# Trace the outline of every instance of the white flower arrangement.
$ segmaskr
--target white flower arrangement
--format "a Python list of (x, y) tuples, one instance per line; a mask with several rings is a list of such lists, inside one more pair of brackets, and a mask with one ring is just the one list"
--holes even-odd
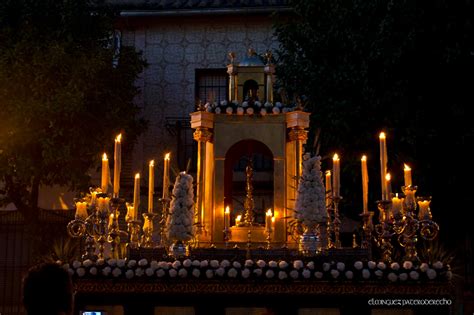
[(237, 114), (239, 115), (243, 115), (244, 113), (244, 109), (241, 107), (237, 107)]
[(260, 114), (263, 116), (265, 116), (267, 113), (266, 109), (264, 108), (263, 107), (260, 111)]
[(391, 282), (396, 282), (398, 280), (398, 276), (395, 273), (391, 272), (390, 272), (387, 277)]
[(231, 107), (227, 107), (226, 110), (226, 114), (231, 115), (233, 112), (233, 108)]
[(399, 276), (400, 281), (406, 281), (408, 278), (408, 274), (406, 273), (400, 273)]
[(282, 280), (287, 278), (288, 276), (286, 272), (284, 271), (279, 271), (278, 276), (279, 279)]
[(321, 157), (319, 156), (309, 157), (309, 155), (305, 155), (304, 157), (302, 174), (299, 180), (296, 199), (295, 210), (295, 219), (303, 224), (306, 228), (311, 229), (320, 223), (326, 222), (327, 214), (325, 200), (325, 189), (322, 181), (321, 162)]
[(194, 209), (193, 177), (185, 172), (181, 172), (177, 177), (172, 192), (172, 199), (170, 205), (170, 214), (168, 217), (167, 225), (168, 239), (175, 241), (188, 241), (192, 239), (194, 234), (194, 225), (193, 225)]
[(125, 259), (118, 259), (117, 262), (117, 266), (121, 268), (122, 268), (124, 267), (126, 263)]
[(345, 277), (350, 280), (354, 278), (353, 277), (354, 275), (352, 271), (349, 270), (345, 272)]
[(443, 267), (443, 263), (440, 261), (436, 261), (433, 265), (434, 268), (437, 269), (442, 269)]
[(296, 270), (291, 270), (290, 273), (290, 277), (293, 279), (298, 279), (299, 275), (299, 272)]
[(410, 261), (404, 261), (403, 266), (403, 268), (407, 270), (412, 269), (413, 265), (414, 264)]
[(358, 270), (361, 270), (363, 267), (363, 263), (360, 261), (356, 261), (354, 264), (354, 268)]
[(239, 279), (260, 278), (279, 280), (288, 279), (292, 281), (301, 280), (308, 281), (322, 279), (331, 279), (360, 280), (360, 279), (392, 282), (421, 281), (429, 281), (437, 279), (451, 280), (452, 274), (449, 265), (421, 263), (417, 269), (401, 268), (405, 267), (412, 267), (406, 261), (402, 264), (393, 261), (390, 265), (370, 261), (364, 269), (364, 262), (358, 261), (347, 264), (343, 262), (326, 262), (318, 264), (314, 261), (304, 262), (300, 260), (288, 261), (282, 260), (278, 262), (273, 260), (267, 261), (261, 259), (256, 261), (249, 259), (242, 261), (235, 260), (231, 261), (225, 259), (221, 261), (215, 260), (192, 260), (188, 259), (176, 260), (171, 262), (142, 259), (138, 261), (131, 261), (109, 260), (103, 263), (98, 261), (87, 260), (69, 264), (58, 263), (74, 277), (81, 278), (99, 276), (130, 279), (142, 277), (159, 279), (168, 277), (182, 279), (189, 278), (200, 279), (202, 274), (204, 278), (210, 279), (216, 276), (222, 279)]
[(287, 105), (277, 102), (273, 104), (267, 100), (264, 104), (260, 101), (244, 101), (240, 103), (236, 100), (229, 101), (225, 100), (221, 100), (220, 102), (206, 102), (204, 106), (204, 111), (211, 113), (220, 114), (224, 112), (228, 115), (236, 114), (239, 115), (243, 115), (245, 112), (249, 115), (257, 114), (261, 114), (262, 117), (268, 114), (273, 114), (277, 115), (281, 113), (287, 113), (295, 110), (297, 108), (293, 105)]
[(412, 270), (409, 274), (410, 278), (414, 280), (418, 280), (419, 278), (419, 274), (418, 272), (413, 270), (413, 272)]
[(247, 114), (249, 115), (253, 115), (254, 113), (254, 109), (252, 107), (248, 107), (246, 111)]
[(275, 115), (280, 114), (280, 111), (279, 107), (273, 107), (272, 109), (272, 113), (275, 114)]
[(221, 109), (222, 108), (218, 107), (216, 108), (215, 108), (214, 112), (217, 114), (221, 114)]

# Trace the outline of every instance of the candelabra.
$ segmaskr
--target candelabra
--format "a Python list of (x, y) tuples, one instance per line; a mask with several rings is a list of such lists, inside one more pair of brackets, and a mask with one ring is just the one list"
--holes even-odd
[(127, 242), (127, 247), (130, 249), (137, 249), (139, 245), (140, 241), (140, 239), (141, 221), (135, 219), (130, 213), (133, 209), (133, 203), (129, 203), (125, 204), (127, 205), (128, 212), (126, 216), (126, 220), (129, 234), (130, 235), (129, 240), (128, 244)]
[(144, 219), (143, 232), (141, 243), (141, 247), (148, 248), (153, 248), (154, 246), (153, 237), (154, 227), (154, 223), (153, 221), (157, 214), (148, 212), (143, 214)]
[[(119, 208), (123, 200), (116, 198), (111, 198), (106, 194), (101, 192), (100, 188), (96, 189), (91, 189), (91, 197), (89, 203), (89, 207), (90, 215), (86, 214), (86, 218), (82, 218), (76, 215), (75, 219), (69, 222), (67, 226), (67, 231), (70, 236), (74, 238), (78, 238), (85, 237), (85, 254), (81, 257), (84, 259), (89, 259), (104, 258), (105, 244), (110, 242), (111, 248), (111, 255), (115, 258), (119, 257), (120, 237), (127, 234), (119, 229), (118, 219), (119, 215)], [(97, 248), (97, 256), (95, 253)]]
[(266, 232), (266, 238), (267, 244), (266, 249), (271, 249), (271, 238), (273, 230), (271, 227), (268, 227), (265, 232)]
[(361, 242), (361, 248), (367, 249), (371, 249), (372, 237), (372, 232), (374, 228), (373, 224), (373, 220), (374, 212), (372, 211), (368, 211), (361, 214), (359, 215), (362, 217), (363, 223), (363, 234)]
[(162, 212), (160, 220), (160, 247), (165, 248), (169, 247), (168, 246), (166, 236), (166, 225), (168, 214), (168, 208), (170, 200), (167, 198), (161, 198), (160, 201), (162, 205)]
[(326, 248), (328, 250), (334, 247), (334, 244), (332, 240), (333, 226), (331, 216), (332, 208), (333, 207), (329, 206), (327, 208), (327, 213), (326, 232), (327, 241)]
[(228, 248), (230, 239), (231, 237), (231, 231), (229, 227), (227, 226), (226, 226), (223, 231), (224, 241), (225, 247)]
[(116, 259), (120, 258), (120, 236), (124, 235), (124, 232), (120, 230), (119, 225), (118, 218), (120, 213), (119, 211), (120, 205), (124, 204), (124, 200), (120, 198), (112, 198), (110, 201), (110, 206), (111, 208), (109, 217), (108, 234), (107, 240), (111, 246), (111, 257)]
[(341, 222), (339, 216), (339, 209), (338, 209), (340, 201), (341, 201), (342, 197), (338, 196), (334, 197), (333, 197), (334, 217), (333, 223), (334, 239), (334, 248), (341, 248), (340, 233), (340, 228)]
[[(414, 186), (404, 186), (402, 189), (405, 195), (403, 203), (403, 214), (399, 214), (395, 219), (396, 231), (398, 235), (398, 242), (405, 250), (405, 259), (414, 261), (419, 259), (418, 258), (416, 247), (418, 240), (418, 232), (424, 240), (433, 240), (438, 235), (439, 229), (439, 225), (432, 220), (432, 215), (429, 208), (430, 198), (414, 198), (418, 187)], [(419, 206), (418, 219), (415, 213), (416, 209), (417, 201)]]
[(393, 251), (393, 246), (391, 242), (392, 237), (396, 234), (393, 229), (393, 218), (391, 210), (392, 206), (392, 202), (389, 200), (382, 200), (377, 202), (380, 213), (379, 220), (380, 223), (375, 226), (375, 231), (377, 235), (377, 243), (382, 251), (382, 260), (390, 263)]

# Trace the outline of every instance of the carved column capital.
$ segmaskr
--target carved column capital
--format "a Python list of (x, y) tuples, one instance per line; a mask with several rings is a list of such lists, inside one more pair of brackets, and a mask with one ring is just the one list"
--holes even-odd
[(208, 128), (203, 127), (199, 127), (194, 131), (193, 136), (194, 140), (201, 142), (209, 142), (212, 140), (213, 132), (208, 129)]
[(308, 131), (300, 128), (292, 128), (289, 132), (289, 140), (292, 141), (300, 140), (301, 141), (306, 141), (308, 138), (307, 133), (308, 135)]

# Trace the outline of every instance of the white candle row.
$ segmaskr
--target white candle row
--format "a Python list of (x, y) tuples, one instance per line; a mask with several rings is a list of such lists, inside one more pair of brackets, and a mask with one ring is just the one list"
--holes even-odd
[[(113, 195), (116, 199), (119, 197), (121, 165), (121, 133), (115, 138), (114, 155), (114, 166), (113, 189)], [(140, 200), (140, 175), (138, 172), (135, 176), (134, 185), (134, 189), (133, 210), (129, 208), (129, 214), (133, 220), (137, 220), (138, 211)], [(103, 152), (102, 161), (101, 184), (101, 189), (103, 193), (107, 193), (110, 175), (109, 174), (109, 166), (107, 154)], [(170, 153), (167, 153), (164, 158), (163, 189), (163, 199), (169, 199), (169, 193), (170, 157)], [(154, 159), (149, 164), (149, 176), (148, 199), (148, 212), (153, 212), (154, 208), (153, 198), (154, 194)]]

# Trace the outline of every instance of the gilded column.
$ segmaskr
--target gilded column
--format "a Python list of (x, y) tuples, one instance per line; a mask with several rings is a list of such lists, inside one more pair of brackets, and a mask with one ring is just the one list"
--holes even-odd
[(273, 103), (273, 82), (275, 81), (274, 76), (275, 71), (275, 67), (272, 63), (272, 54), (269, 50), (265, 55), (267, 61), (267, 65), (265, 66), (264, 71), (266, 76), (265, 89), (266, 87), (265, 93), (265, 97), (267, 102), (269, 102)]
[(295, 172), (298, 179), (300, 175), (301, 177), (302, 167), (303, 144), (307, 142), (306, 141), (308, 137), (307, 135), (308, 131), (307, 131), (301, 127), (297, 126), (290, 129), (289, 134), (289, 140), (295, 142), (295, 156), (296, 172)]
[(204, 209), (205, 179), (206, 181), (205, 175), (206, 147), (206, 143), (211, 141), (212, 137), (212, 131), (205, 127), (197, 127), (193, 135), (194, 139), (198, 142), (198, 150), (197, 173), (197, 189), (195, 209), (195, 223), (198, 228), (198, 235), (206, 233), (204, 214), (203, 207)]

